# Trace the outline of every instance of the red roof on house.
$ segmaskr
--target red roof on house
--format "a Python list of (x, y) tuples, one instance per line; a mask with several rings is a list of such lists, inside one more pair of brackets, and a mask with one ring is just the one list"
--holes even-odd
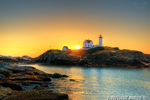
[(67, 45), (66, 47), (65, 45), (64, 48), (68, 49)]
[(68, 54), (71, 54), (72, 52), (71, 48), (70, 50), (69, 48), (67, 51)]
[(99, 37), (99, 38), (103, 38), (101, 34)]
[(93, 40), (84, 40), (88, 42), (86, 43), (89, 43)]

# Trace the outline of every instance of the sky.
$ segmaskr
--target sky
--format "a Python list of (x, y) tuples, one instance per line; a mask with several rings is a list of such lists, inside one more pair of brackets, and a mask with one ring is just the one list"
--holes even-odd
[(103, 36), (103, 46), (119, 47), (121, 49), (128, 49), (141, 51), (147, 54), (150, 54), (150, 0), (0, 0), (0, 55), (11, 56), (20, 56), (27, 55), (32, 57), (36, 57), (40, 55), (46, 51), (50, 49), (62, 49), (63, 46), (67, 46), (71, 49), (75, 49), (75, 46), (78, 45), (83, 46), (83, 41), (87, 39), (92, 40), (94, 45), (98, 45), (98, 38), (100, 34)]

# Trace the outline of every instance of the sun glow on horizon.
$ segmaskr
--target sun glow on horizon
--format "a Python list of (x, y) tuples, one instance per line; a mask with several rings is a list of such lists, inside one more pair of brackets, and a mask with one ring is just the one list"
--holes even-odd
[(80, 49), (80, 46), (78, 45), (74, 48), (76, 49)]

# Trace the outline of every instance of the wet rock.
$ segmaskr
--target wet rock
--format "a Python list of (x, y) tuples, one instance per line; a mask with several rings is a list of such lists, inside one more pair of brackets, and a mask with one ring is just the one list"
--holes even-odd
[(44, 74), (46, 73), (39, 75), (38, 78), (43, 80), (44, 81), (51, 81), (50, 76), (49, 78), (48, 74)]
[(39, 72), (35, 71), (34, 72), (33, 71), (34, 75), (40, 75)]
[(25, 71), (25, 69), (13, 68), (12, 71), (14, 73), (26, 72)]
[(24, 74), (30, 75), (34, 75), (35, 74), (31, 71), (28, 71)]
[(12, 89), (4, 87), (0, 87), (0, 100), (1, 100), (8, 95), (12, 94), (13, 90), (12, 92)]
[(3, 68), (0, 68), (0, 74), (2, 74), (6, 77), (10, 76), (12, 73), (11, 71)]
[(62, 75), (58, 73), (56, 73), (48, 75), (51, 76), (53, 78), (57, 78), (68, 77), (67, 75)]
[(50, 81), (52, 80), (48, 77), (42, 77), (41, 79), (44, 81)]
[(32, 85), (28, 82), (22, 82), (22, 85), (28, 86)]
[(36, 86), (32, 89), (30, 89), (23, 91), (22, 91), (17, 94), (8, 96), (5, 98), (3, 99), (6, 100), (68, 100), (68, 95), (66, 94), (58, 93), (54, 93), (50, 90), (47, 90), (38, 86)]
[(41, 81), (43, 80), (34, 75), (24, 75), (22, 76), (10, 78), (10, 80), (17, 81), (23, 81), (28, 80), (37, 81)]
[(66, 75), (62, 75), (62, 77), (69, 77)]
[(44, 83), (45, 82), (39, 81), (27, 80), (23, 81), (16, 81), (16, 82), (21, 84), (24, 85), (29, 86), (27, 85), (35, 84), (39, 84), (40, 85)]
[(43, 87), (48, 87), (48, 84), (44, 83), (40, 85)]
[(37, 85), (35, 86), (31, 89), (35, 89), (39, 90), (44, 89), (44, 88)]
[(77, 81), (73, 79), (72, 79), (68, 79), (71, 81)]
[(62, 76), (62, 75), (58, 73), (54, 73), (52, 76), (52, 78), (61, 78)]
[(11, 88), (13, 90), (23, 90), (22, 86), (21, 85), (16, 83), (17, 82), (11, 81), (4, 81), (0, 83), (1, 86), (2, 84), (2, 86)]
[(36, 68), (29, 66), (23, 66), (21, 67), (25, 68), (26, 71), (32, 70), (36, 70)]
[(4, 79), (6, 77), (2, 74), (0, 74), (0, 79)]
[(48, 74), (49, 77), (52, 77), (53, 74)]

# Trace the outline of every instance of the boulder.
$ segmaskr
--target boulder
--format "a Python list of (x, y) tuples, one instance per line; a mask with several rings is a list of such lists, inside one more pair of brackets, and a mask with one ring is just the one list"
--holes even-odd
[(33, 89), (39, 90), (44, 89), (44, 88), (37, 85), (32, 88)]
[(50, 77), (46, 74), (42, 74), (38, 76), (38, 78), (43, 80), (44, 81), (51, 81)]
[(61, 78), (62, 76), (62, 75), (58, 73), (54, 73), (52, 76), (52, 78)]
[(25, 72), (26, 71), (24, 67), (20, 66), (15, 66), (11, 69), (12, 71), (12, 73), (16, 73)]
[(50, 90), (47, 90), (38, 86), (36, 86), (32, 89), (29, 89), (24, 91), (20, 91), (17, 95), (17, 92), (15, 95), (11, 95), (4, 98), (3, 100), (68, 100), (69, 98), (67, 94), (58, 93), (54, 93)]
[(73, 79), (72, 79), (68, 79), (71, 81), (77, 81)]
[(40, 85), (43, 87), (48, 87), (48, 84), (44, 83)]
[(3, 68), (0, 68), (0, 74), (2, 74), (6, 77), (10, 76), (12, 73), (11, 71)]
[(4, 79), (6, 77), (2, 74), (0, 74), (0, 79)]
[(62, 75), (62, 77), (68, 77), (68, 75)]
[(23, 90), (22, 86), (21, 85), (16, 83), (17, 82), (11, 81), (4, 81), (0, 83), (1, 86), (2, 84), (2, 86), (11, 88), (13, 90)]
[(1, 100), (8, 95), (12, 94), (13, 90), (12, 92), (12, 89), (4, 87), (0, 87), (0, 100)]
[(53, 78), (57, 78), (68, 77), (67, 75), (62, 75), (58, 73), (53, 73), (55, 74), (49, 74), (49, 76)]
[(25, 72), (25, 74), (30, 75), (34, 75), (34, 72), (30, 71), (26, 71), (28, 72)]
[(34, 72), (33, 71), (34, 75), (40, 75), (39, 72), (35, 71)]
[(30, 80), (26, 80), (24, 81), (17, 81), (17, 83), (21, 83), (23, 85), (28, 86), (32, 84), (37, 84), (41, 85), (45, 83), (41, 81), (34, 81)]

